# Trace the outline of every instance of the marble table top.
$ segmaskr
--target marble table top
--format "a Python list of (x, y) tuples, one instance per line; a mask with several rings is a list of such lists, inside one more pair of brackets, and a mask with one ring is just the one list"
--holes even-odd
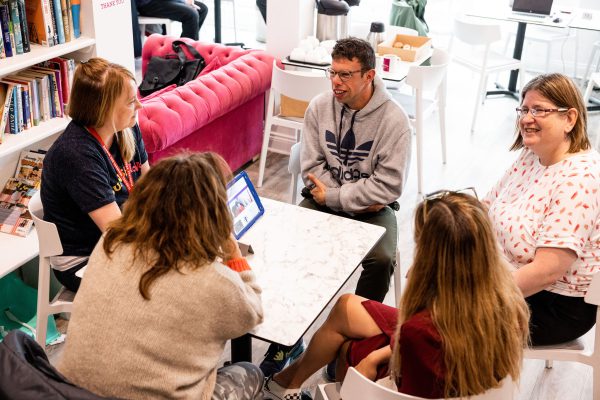
[(263, 289), (262, 298), (264, 313), (264, 322), (249, 333), (254, 337), (285, 345), (292, 345), (302, 336), (360, 264), (364, 257), (384, 234), (385, 228), (300, 207), (290, 204), (263, 198), (265, 213), (239, 241), (253, 246), (254, 252), (246, 257), (257, 277), (257, 281)]

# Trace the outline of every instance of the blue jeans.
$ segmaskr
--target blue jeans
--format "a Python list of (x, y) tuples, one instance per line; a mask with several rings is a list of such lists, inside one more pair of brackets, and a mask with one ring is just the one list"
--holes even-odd
[(182, 32), (181, 37), (186, 37), (197, 41), (199, 37), (199, 31), (208, 13), (208, 7), (203, 3), (199, 1), (194, 2), (199, 9), (185, 4), (184, 0), (151, 0), (149, 3), (142, 6), (138, 6), (137, 9), (140, 15), (151, 17), (166, 18), (182, 23)]

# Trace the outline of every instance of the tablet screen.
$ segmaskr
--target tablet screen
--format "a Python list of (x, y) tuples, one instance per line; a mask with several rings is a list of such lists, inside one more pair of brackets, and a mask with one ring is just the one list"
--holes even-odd
[(227, 185), (228, 204), (233, 220), (234, 237), (238, 239), (250, 228), (259, 217), (263, 215), (264, 210), (257, 193), (246, 172), (241, 172)]

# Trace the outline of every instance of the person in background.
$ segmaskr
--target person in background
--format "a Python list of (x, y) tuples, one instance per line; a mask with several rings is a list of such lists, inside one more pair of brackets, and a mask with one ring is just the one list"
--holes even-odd
[(197, 41), (199, 38), (199, 31), (208, 13), (208, 7), (202, 2), (198, 0), (136, 0), (137, 10), (140, 15), (151, 17), (166, 18), (182, 23), (182, 32), (181, 37), (186, 37)]
[(531, 340), (533, 345), (549, 345), (570, 341), (584, 334), (596, 323), (596, 306), (583, 301), (592, 277), (600, 268), (600, 154), (591, 147), (587, 134), (587, 111), (577, 86), (566, 76), (554, 73), (536, 77), (522, 89), (521, 106), (517, 110), (516, 138), (510, 150), (521, 150), (519, 157), (485, 198), (499, 243), (510, 263), (515, 268), (514, 277), (531, 309)]
[(130, 0), (131, 11), (132, 23), (133, 47), (134, 47), (134, 58), (139, 58), (142, 54), (142, 46), (141, 35), (138, 17), (138, 13), (137, 9), (136, 0)]
[[(405, 112), (390, 96), (382, 80), (376, 75), (374, 50), (366, 40), (355, 38), (339, 39), (332, 51), (332, 65), (326, 72), (331, 81), (331, 91), (321, 94), (311, 101), (305, 115), (302, 138), (301, 161), (302, 177), (306, 186), (302, 192), (305, 199), (298, 205), (308, 208), (385, 227), (386, 231), (383, 237), (362, 262), (363, 269), (356, 288), (356, 294), (382, 303), (389, 288), (390, 278), (394, 269), (397, 241), (397, 224), (395, 212), (407, 176), (411, 147), (411, 129), (409, 120)], [(300, 340), (292, 349), (274, 345), (270, 346), (261, 367), (266, 376), (278, 371), (292, 358), (297, 355), (302, 345)], [(328, 370), (328, 375), (332, 375), (333, 365)]]
[(321, 367), (338, 357), (336, 379), (341, 382), (349, 365), (371, 380), (381, 379), (391, 373), (401, 393), (427, 398), (469, 397), (499, 386), (506, 376), (518, 381), (522, 362), (523, 348), (527, 345), (529, 312), (526, 304), (500, 253), (485, 206), (469, 194), (441, 190), (426, 198), (417, 208), (414, 219), (416, 248), (414, 259), (398, 309), (356, 295), (344, 294), (336, 303), (326, 321), (315, 333), (307, 349), (297, 361), (265, 382), (264, 391), (275, 399), (285, 400), (300, 398), (302, 383)]
[(256, 0), (256, 5), (258, 8), (265, 23), (267, 22), (267, 0)]
[(84, 279), (74, 302), (65, 349), (58, 368), (70, 381), (99, 395), (131, 399), (185, 399), (243, 400), (262, 399), (263, 376), (259, 368), (249, 363), (238, 363), (219, 369), (217, 364), (227, 341), (245, 334), (262, 321), (261, 291), (232, 234), (232, 219), (227, 203), (226, 183), (232, 175), (225, 161), (213, 152), (164, 158), (142, 177), (125, 205), (122, 218), (112, 224), (91, 255)]
[(78, 65), (75, 73), (67, 113), (71, 121), (49, 150), (44, 160), (41, 194), (45, 220), (56, 224), (63, 249), (63, 255), (51, 257), (50, 263), (59, 282), (72, 291), (77, 291), (81, 280), (74, 274), (85, 265), (89, 256), (108, 224), (121, 216), (121, 207), (127, 199), (139, 177), (149, 169), (148, 158), (137, 122), (137, 111), (142, 107), (138, 100), (135, 79), (128, 69), (100, 58), (93, 58)]

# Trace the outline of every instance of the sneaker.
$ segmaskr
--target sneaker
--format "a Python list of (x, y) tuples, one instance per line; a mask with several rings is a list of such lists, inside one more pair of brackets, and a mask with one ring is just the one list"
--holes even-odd
[(264, 360), (261, 363), (259, 367), (263, 373), (265, 377), (268, 377), (283, 370), (286, 366), (301, 355), (305, 351), (305, 346), (302, 338), (291, 347), (275, 344), (271, 344), (266, 352)]
[(325, 379), (329, 382), (335, 382), (336, 380), (336, 372), (337, 360), (335, 360), (331, 362), (324, 368), (323, 373)]
[(307, 390), (298, 388), (296, 389), (291, 389), (283, 388), (272, 379), (272, 376), (269, 376), (265, 381), (263, 388), (263, 394), (265, 399), (280, 400), (312, 400), (312, 396), (310, 394)]

